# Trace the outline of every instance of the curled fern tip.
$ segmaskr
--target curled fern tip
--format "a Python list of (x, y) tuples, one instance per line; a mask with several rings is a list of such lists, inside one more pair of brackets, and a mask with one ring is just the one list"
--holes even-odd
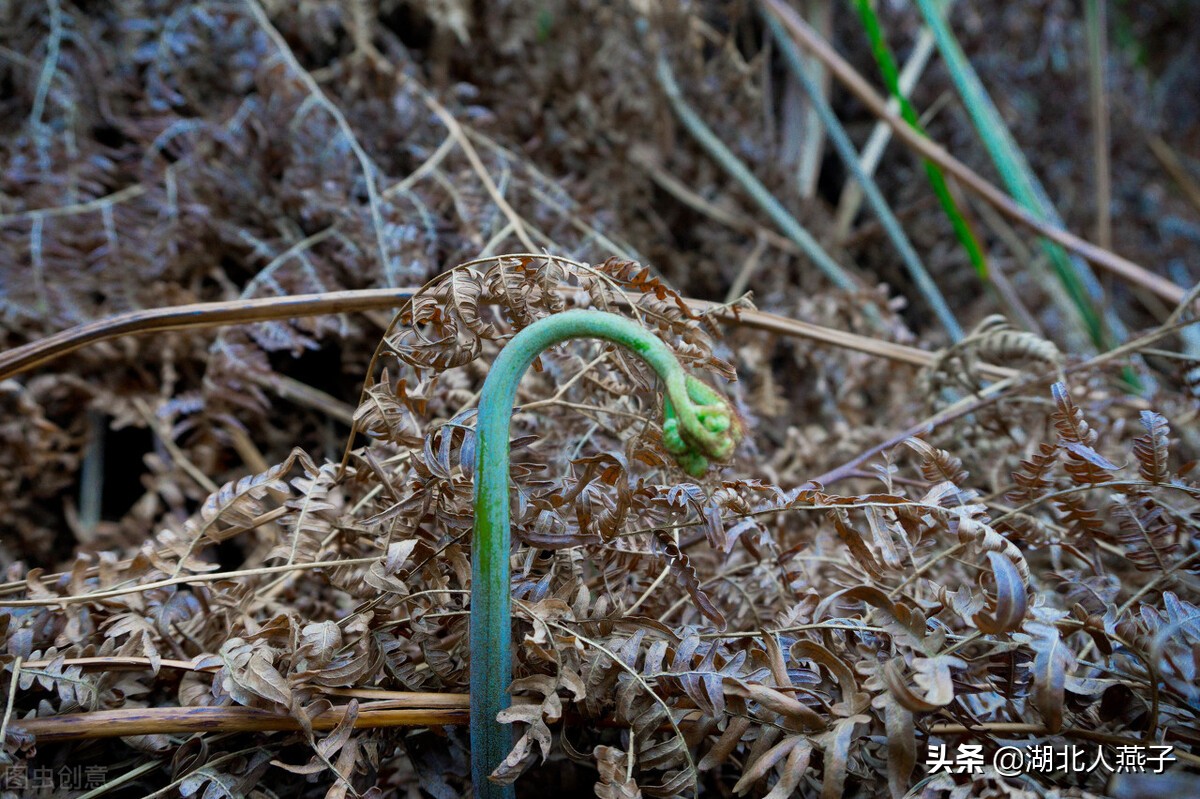
[(687, 376), (685, 380), (686, 395), (674, 402), (669, 390), (664, 406), (663, 439), (664, 448), (670, 453), (685, 472), (694, 477), (702, 477), (712, 461), (723, 461), (731, 457), (743, 435), (741, 425), (728, 401), (707, 384), (692, 376)]

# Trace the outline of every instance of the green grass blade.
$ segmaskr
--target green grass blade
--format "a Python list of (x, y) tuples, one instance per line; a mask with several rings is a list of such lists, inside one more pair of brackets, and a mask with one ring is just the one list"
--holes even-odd
[[(873, 54), (889, 92), (898, 101), (901, 113), (906, 122), (923, 135), (926, 133), (913, 106), (901, 89), (898, 64), (882, 33), (878, 18), (869, 0), (855, 0), (855, 4), (868, 37)], [(927, 159), (923, 159), (924, 167), (929, 183), (951, 224), (957, 239), (961, 244), (980, 279), (986, 282), (990, 280), (988, 262), (974, 230), (959, 208), (947, 185), (944, 174), (939, 166)]]
[[(980, 138), (1005, 184), (1018, 203), (1040, 219), (1062, 227), (1063, 223), (1016, 143), (983, 85), (936, 6), (934, 0), (915, 0), (927, 24), (933, 33), (940, 53)], [(1118, 340), (1127, 336), (1127, 330), (1113, 310), (1105, 305), (1102, 288), (1090, 268), (1081, 258), (1069, 256), (1059, 245), (1043, 240), (1042, 245), (1058, 278), (1062, 283), (1093, 343), (1099, 348), (1106, 349), (1114, 336)]]

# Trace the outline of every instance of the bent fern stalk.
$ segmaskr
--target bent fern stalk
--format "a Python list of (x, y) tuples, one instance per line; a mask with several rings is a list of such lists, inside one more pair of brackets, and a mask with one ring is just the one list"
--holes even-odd
[(514, 788), (493, 783), (488, 776), (503, 761), (513, 744), (510, 728), (497, 721), (497, 714), (509, 704), (506, 689), (512, 680), (511, 639), (509, 448), (510, 425), (519, 381), (536, 357), (549, 347), (573, 338), (598, 338), (623, 346), (641, 357), (659, 375), (665, 386), (663, 446), (689, 475), (701, 476), (712, 460), (727, 460), (742, 437), (741, 427), (727, 401), (707, 384), (687, 374), (668, 346), (652, 332), (624, 317), (601, 311), (571, 310), (536, 321), (515, 335), (492, 364), (482, 391), (478, 413), (470, 623), (470, 723), (472, 774), (475, 796), (490, 799), (512, 799)]

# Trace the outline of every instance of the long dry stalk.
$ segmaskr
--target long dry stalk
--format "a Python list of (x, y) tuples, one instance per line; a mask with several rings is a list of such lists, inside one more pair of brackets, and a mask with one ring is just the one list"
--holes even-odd
[[(915, 0), (934, 35), (939, 51), (978, 135), (1007, 188), (1019, 204), (1036, 217), (1061, 228), (1064, 223), (1041, 183), (950, 28), (930, 0)], [(1077, 257), (1072, 257), (1051, 241), (1043, 241), (1042, 246), (1058, 279), (1067, 291), (1071, 304), (1063, 311), (1070, 310), (1086, 330), (1094, 345), (1099, 348), (1107, 347), (1113, 338), (1119, 341), (1128, 337), (1128, 330), (1113, 307), (1106, 302), (1103, 288), (1087, 263)]]
[[(889, 108), (892, 100), (899, 104), (899, 111), (906, 121), (924, 135), (928, 136), (915, 109), (902, 88), (896, 60), (885, 38), (881, 25), (870, 0), (856, 0), (855, 4), (857, 8), (878, 67), (890, 94)], [(928, 181), (953, 230), (979, 277), (985, 284), (990, 281), (987, 259), (982, 247), (971, 225), (960, 208), (940, 168), (926, 158), (923, 163)], [(921, 33), (927, 33), (929, 29), (923, 28)]]
[[(77, 326), (0, 354), (0, 381), (64, 356), (87, 345), (130, 335), (258, 322), (270, 320), (398, 307), (413, 294), (414, 288), (397, 288), (348, 291), (195, 304), (129, 312)], [(787, 336), (798, 337), (918, 366), (926, 366), (934, 362), (934, 354), (923, 350), (760, 311), (744, 310), (733, 311), (710, 301), (686, 298), (686, 302), (699, 311), (710, 311), (722, 321)], [(1002, 379), (1012, 372), (1000, 367), (984, 366), (987, 377)]]
[[(223, 707), (174, 707), (136, 708), (88, 712), (12, 721), (11, 727), (36, 736), (39, 743), (136, 735), (217, 732), (249, 732), (298, 731), (303, 728), (294, 717), (266, 710), (239, 706)], [(469, 696), (465, 694), (439, 693), (413, 693), (403, 698), (361, 704), (353, 726), (359, 728), (434, 726), (466, 724), (468, 717)], [(347, 711), (346, 706), (337, 706), (315, 717), (311, 723), (315, 730), (332, 730), (343, 720)]]

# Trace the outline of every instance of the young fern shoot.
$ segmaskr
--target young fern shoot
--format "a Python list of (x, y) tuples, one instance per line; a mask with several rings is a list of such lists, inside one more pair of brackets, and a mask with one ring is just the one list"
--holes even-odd
[(497, 714), (508, 705), (507, 688), (511, 681), (511, 639), (509, 448), (510, 425), (519, 380), (541, 352), (554, 345), (573, 338), (599, 338), (627, 348), (643, 359), (659, 375), (665, 387), (663, 445), (690, 476), (702, 476), (711, 462), (729, 459), (742, 435), (741, 427), (728, 402), (705, 383), (687, 374), (668, 346), (652, 332), (625, 317), (601, 311), (571, 310), (539, 320), (515, 335), (491, 366), (482, 391), (478, 412), (470, 623), (470, 723), (472, 774), (475, 796), (484, 799), (512, 799), (514, 787), (495, 784), (488, 777), (503, 760), (513, 745), (510, 729), (497, 721)]

